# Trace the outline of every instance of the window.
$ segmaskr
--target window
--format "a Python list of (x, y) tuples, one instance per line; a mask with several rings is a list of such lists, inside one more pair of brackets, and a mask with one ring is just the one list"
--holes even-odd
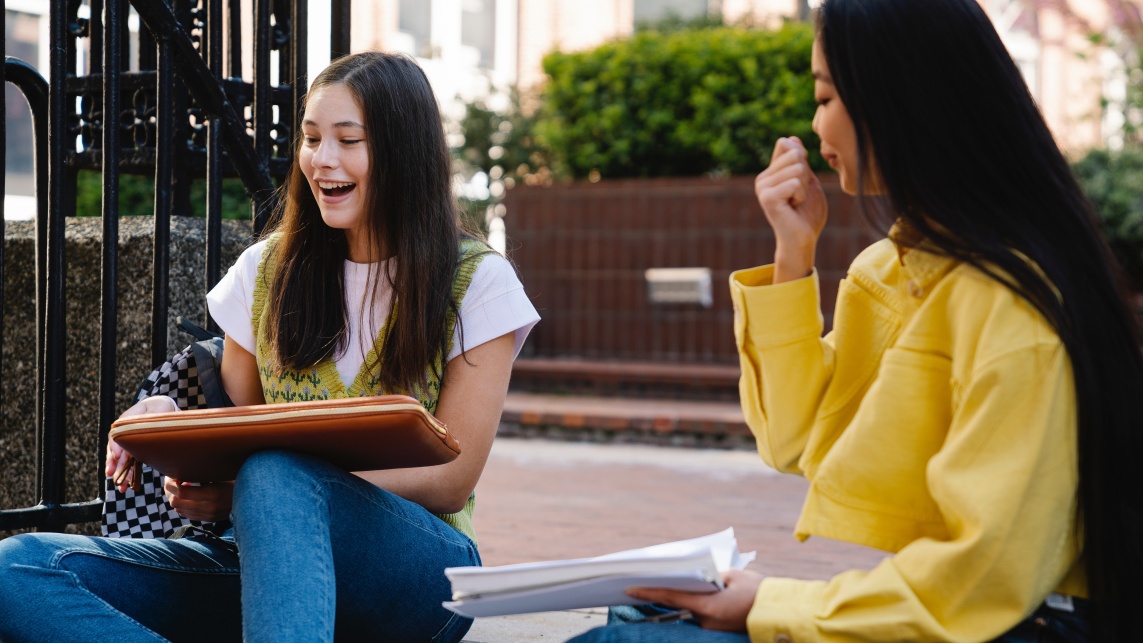
[(431, 2), (424, 0), (400, 0), (399, 8), (398, 29), (412, 40), (409, 53), (423, 57), (431, 57), (430, 44)]
[(672, 16), (684, 19), (692, 19), (707, 16), (709, 9), (709, 0), (634, 0), (634, 21), (638, 23), (653, 22)]
[(461, 27), (461, 44), (478, 52), (477, 66), (483, 68), (490, 68), (494, 65), (496, 28), (496, 0), (462, 0)]

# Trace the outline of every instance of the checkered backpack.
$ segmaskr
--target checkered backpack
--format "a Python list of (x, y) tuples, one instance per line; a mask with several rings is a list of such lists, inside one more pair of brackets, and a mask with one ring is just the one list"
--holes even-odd
[[(198, 340), (176, 354), (146, 377), (140, 387), (136, 402), (152, 396), (165, 395), (175, 400), (180, 410), (233, 406), (222, 387), (218, 372), (221, 364), (223, 338), (180, 318), (177, 325)], [(180, 516), (168, 503), (163, 492), (163, 476), (144, 464), (142, 468), (142, 490), (136, 493), (130, 488), (121, 494), (108, 476), (105, 482), (105, 500), (103, 509), (102, 530), (104, 536), (138, 538), (170, 538), (179, 529), (192, 529), (218, 534), (229, 527), (229, 521), (211, 522), (193, 521)]]

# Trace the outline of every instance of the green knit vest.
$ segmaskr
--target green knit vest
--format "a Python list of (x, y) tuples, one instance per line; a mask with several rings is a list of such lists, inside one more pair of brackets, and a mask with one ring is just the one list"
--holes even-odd
[[(256, 357), (266, 403), (290, 402), (401, 393), (415, 397), (431, 414), (436, 411), (441, 385), (438, 373), (443, 373), (443, 361), (448, 353), (438, 354), (433, 363), (427, 367), (425, 383), (412, 391), (385, 391), (368, 367), (376, 360), (382, 349), (399, 302), (394, 299), (390, 313), (355, 379), (347, 389), (337, 370), (335, 360), (329, 358), (308, 369), (293, 371), (276, 368), (269, 338), (265, 336), (268, 293), (277, 265), (277, 258), (273, 250), (277, 241), (276, 234), (268, 242), (262, 256), (255, 282), (252, 317), (254, 335), (256, 339)], [(452, 296), (458, 307), (468, 289), (479, 262), (488, 251), (488, 246), (476, 241), (462, 240), (461, 256), (454, 279)], [(472, 493), (462, 511), (450, 514), (434, 514), (476, 542), (472, 519), (476, 497)], [(447, 319), (447, 335), (451, 340), (456, 322), (455, 315), (450, 312)]]

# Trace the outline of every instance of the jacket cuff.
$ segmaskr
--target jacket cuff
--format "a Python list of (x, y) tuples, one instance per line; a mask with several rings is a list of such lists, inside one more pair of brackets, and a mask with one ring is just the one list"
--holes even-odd
[(771, 577), (767, 577), (760, 585), (752, 608), (747, 617), (747, 626), (750, 639), (754, 642), (796, 643), (818, 641), (821, 633), (814, 623), (818, 607), (821, 603), (826, 585), (825, 581), (809, 581)]
[(730, 276), (731, 298), (734, 306), (737, 335), (747, 331), (753, 344), (759, 347), (779, 346), (812, 337), (820, 337), (824, 326), (820, 304), (819, 277), (816, 267), (810, 276), (774, 285), (772, 281), (774, 265), (735, 271)]

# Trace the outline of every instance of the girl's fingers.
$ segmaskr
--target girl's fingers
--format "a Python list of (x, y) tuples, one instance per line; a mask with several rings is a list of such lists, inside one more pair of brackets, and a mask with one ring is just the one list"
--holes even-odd
[(688, 609), (701, 614), (702, 608), (710, 595), (659, 588), (633, 588), (626, 591), (628, 595), (639, 600), (675, 608)]
[(135, 462), (130, 453), (118, 445), (113, 439), (108, 439), (107, 454), (105, 466), (105, 475), (111, 477), (120, 492), (125, 492), (134, 480), (127, 475), (127, 469), (135, 467)]
[(795, 166), (790, 166), (772, 176), (756, 180), (755, 189), (756, 197), (769, 218), (778, 211), (773, 208), (795, 207), (806, 200), (806, 189), (804, 173)]
[(797, 177), (791, 181), (794, 183), (794, 188), (789, 200), (790, 205), (795, 208), (803, 204), (807, 199), (807, 184), (804, 177)]
[(109, 476), (114, 476), (125, 467), (130, 454), (120, 447), (111, 438), (108, 441), (106, 461), (105, 466), (105, 474)]
[(184, 517), (195, 520), (216, 521), (224, 518), (229, 514), (232, 503), (233, 484), (229, 482), (200, 485), (189, 485), (172, 478), (167, 478), (164, 483), (164, 493), (170, 506)]
[(181, 485), (180, 481), (171, 477), (165, 477), (163, 488), (169, 503), (173, 505), (175, 500), (179, 495), (179, 489)]
[(764, 188), (758, 196), (765, 212), (771, 216), (779, 212), (784, 208), (791, 208), (797, 204), (792, 203), (796, 196), (800, 193), (803, 201), (805, 197), (805, 191), (802, 177), (794, 176), (774, 185)]
[(805, 178), (807, 173), (808, 165), (800, 161), (783, 166), (766, 174), (760, 174), (755, 181), (755, 187), (765, 187), (781, 183), (793, 177), (800, 177)]
[(781, 138), (776, 142), (769, 166), (763, 172), (764, 175), (781, 169), (789, 165), (803, 161), (807, 155), (805, 149), (796, 138)]
[[(112, 438), (107, 441), (107, 448), (105, 460), (105, 474), (117, 481), (117, 486), (121, 492), (125, 491), (128, 485), (128, 479), (123, 475), (129, 464), (130, 454), (116, 444)], [(177, 411), (177, 404), (172, 398), (164, 396), (154, 396), (142, 400), (133, 405), (121, 414), (121, 418), (144, 414)]]
[[(755, 193), (764, 210), (771, 208), (781, 208), (786, 205), (798, 211), (801, 217), (814, 216), (814, 212), (803, 213), (798, 209), (810, 200), (811, 195), (824, 197), (820, 182), (808, 163), (801, 160), (757, 176), (755, 180)], [(767, 210), (768, 219), (778, 212), (785, 214), (785, 210)]]

